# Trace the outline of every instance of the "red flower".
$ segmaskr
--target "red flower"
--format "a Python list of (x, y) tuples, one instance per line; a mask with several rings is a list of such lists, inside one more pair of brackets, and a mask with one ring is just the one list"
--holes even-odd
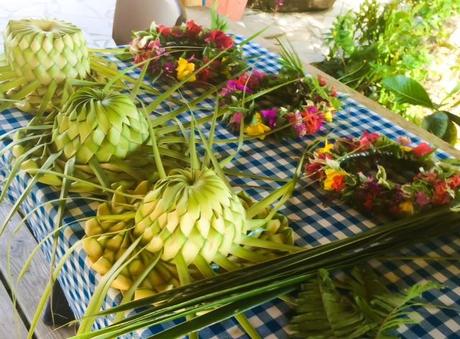
[(183, 27), (178, 26), (171, 28), (171, 35), (177, 38), (181, 38), (184, 37), (185, 33), (182, 28)]
[(313, 106), (314, 107), (308, 107), (302, 112), (301, 113), (306, 131), (306, 134), (311, 135), (316, 133), (320, 130), (324, 123), (324, 119), (322, 115), (317, 113), (318, 112), (317, 108)]
[(312, 178), (314, 180), (319, 179), (324, 177), (324, 171), (322, 170), (323, 166), (321, 163), (315, 162), (311, 162), (305, 165), (305, 170), (308, 176)]
[(450, 200), (450, 196), (448, 192), (447, 191), (447, 184), (444, 182), (439, 182), (434, 186), (434, 190), (432, 202), (435, 205), (443, 205), (448, 204)]
[(332, 187), (336, 192), (341, 192), (345, 187), (345, 176), (341, 175), (339, 176), (334, 176), (333, 180)]
[(228, 49), (233, 47), (234, 46), (234, 42), (232, 38), (223, 32), (218, 30), (215, 30), (210, 32), (209, 36), (204, 40), (209, 43), (214, 43), (217, 48), (222, 49)]
[(188, 20), (190, 21), (187, 21), (186, 26), (188, 35), (192, 37), (197, 37), (202, 31), (202, 26), (201, 26), (197, 24), (192, 20)]
[(166, 37), (170, 36), (172, 33), (172, 28), (164, 25), (158, 25), (157, 30), (158, 33), (163, 36)]
[(450, 188), (455, 190), (456, 189), (459, 187), (460, 187), (460, 174), (457, 174), (448, 179), (448, 184)]
[(199, 79), (205, 82), (206, 82), (211, 79), (214, 75), (210, 68), (206, 68), (202, 70), (197, 74), (197, 75)]
[(433, 152), (434, 149), (430, 147), (427, 143), (422, 143), (412, 149), (412, 152), (418, 157), (423, 157)]

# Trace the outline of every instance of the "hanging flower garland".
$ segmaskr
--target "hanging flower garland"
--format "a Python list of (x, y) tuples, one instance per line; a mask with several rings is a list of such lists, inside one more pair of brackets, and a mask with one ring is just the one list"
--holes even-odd
[[(228, 111), (226, 118), (232, 128), (238, 131), (244, 118), (244, 133), (249, 136), (253, 136), (264, 139), (267, 134), (274, 134), (279, 136), (302, 137), (318, 133), (326, 123), (332, 122), (334, 116), (341, 104), (337, 97), (336, 90), (327, 86), (326, 81), (321, 77), (305, 77), (302, 71), (292, 71), (286, 68), (278, 74), (267, 74), (257, 70), (245, 73), (236, 79), (229, 80), (221, 93)], [(247, 103), (247, 97), (264, 91), (270, 91), (265, 95), (259, 96)]]
[(402, 138), (397, 142), (391, 140), (384, 136), (374, 133), (365, 133), (359, 138), (343, 138), (337, 139), (333, 142), (326, 142), (324, 146), (316, 150), (305, 166), (305, 172), (309, 179), (318, 181), (323, 189), (362, 211), (366, 214), (391, 216), (396, 218), (411, 215), (435, 206), (448, 205), (456, 196), (460, 186), (460, 172), (444, 162), (437, 161), (432, 157), (433, 150), (427, 143), (422, 143), (414, 147), (408, 146), (410, 142), (407, 138)]
[(232, 37), (220, 30), (213, 30), (205, 28), (190, 20), (179, 26), (170, 27), (153, 23), (148, 31), (135, 32), (135, 37), (130, 44), (129, 50), (136, 64), (142, 63), (146, 60), (151, 59), (148, 70), (151, 75), (162, 75), (170, 79), (182, 81), (221, 53), (219, 57), (211, 62), (207, 67), (188, 80), (190, 82), (201, 81), (209, 83), (217, 83), (229, 79), (246, 67), (241, 50), (235, 43)]

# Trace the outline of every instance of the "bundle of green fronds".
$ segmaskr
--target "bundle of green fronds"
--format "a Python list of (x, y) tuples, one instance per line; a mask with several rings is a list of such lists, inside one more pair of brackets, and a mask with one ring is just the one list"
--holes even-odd
[[(82, 330), (76, 338), (96, 337), (101, 338), (110, 338), (194, 314), (202, 314), (153, 336), (155, 338), (174, 338), (206, 327), (276, 298), (281, 297), (297, 289), (300, 285), (315, 277), (319, 269), (335, 270), (350, 267), (373, 258), (378, 258), (396, 250), (442, 235), (456, 233), (460, 225), (460, 216), (457, 206), (450, 208), (440, 208), (427, 213), (378, 226), (349, 238), (336, 241), (310, 249), (306, 249), (275, 259), (249, 267), (219, 275), (143, 299), (124, 304), (99, 313), (95, 312), (93, 317), (115, 314), (123, 315), (127, 311), (143, 309), (142, 310), (114, 323), (108, 327), (89, 333), (89, 329)], [(357, 324), (354, 329), (358, 330), (361, 324)]]
[(311, 338), (315, 337), (330, 338), (394, 338), (394, 333), (400, 326), (413, 324), (418, 322), (411, 315), (411, 310), (415, 307), (424, 305), (420, 300), (422, 293), (442, 287), (438, 284), (433, 282), (419, 282), (402, 293), (390, 291), (370, 267), (362, 266), (357, 266), (345, 275), (345, 279), (334, 278), (329, 271), (323, 269), (319, 270), (317, 275), (303, 285), (295, 303), (295, 314), (290, 323), (293, 338)]

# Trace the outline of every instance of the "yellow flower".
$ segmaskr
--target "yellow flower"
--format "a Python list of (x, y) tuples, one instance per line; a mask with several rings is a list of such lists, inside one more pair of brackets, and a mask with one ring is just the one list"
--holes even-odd
[(331, 168), (329, 168), (325, 170), (325, 172), (326, 178), (324, 182), (324, 189), (327, 191), (339, 191), (343, 188), (344, 184), (343, 180), (340, 180), (348, 174), (344, 171)]
[(330, 110), (325, 111), (324, 114), (324, 118), (327, 122), (331, 122), (333, 121), (333, 117), (332, 110), (328, 109)]
[(332, 153), (331, 152), (331, 151), (334, 147), (334, 144), (329, 144), (326, 140), (325, 146), (319, 149), (318, 149), (317, 153), (320, 154)]
[[(195, 70), (195, 64), (189, 62), (185, 59), (183, 58), (179, 58), (178, 63), (178, 65), (176, 69), (177, 73), (177, 78), (180, 82), (184, 80), (192, 74)], [(194, 75), (187, 81), (192, 82), (196, 80), (196, 76)]]
[(261, 135), (263, 136), (259, 136), (262, 141), (265, 137), (263, 134), (270, 131), (270, 127), (264, 124), (261, 116), (260, 113), (255, 113), (252, 123), (247, 127), (245, 129), (245, 133), (250, 136), (257, 136)]
[(411, 152), (412, 150), (412, 148), (408, 146), (400, 146), (403, 151), (407, 152)]
[(411, 201), (409, 200), (407, 200), (399, 204), (400, 211), (406, 214), (410, 215), (414, 214), (414, 207)]

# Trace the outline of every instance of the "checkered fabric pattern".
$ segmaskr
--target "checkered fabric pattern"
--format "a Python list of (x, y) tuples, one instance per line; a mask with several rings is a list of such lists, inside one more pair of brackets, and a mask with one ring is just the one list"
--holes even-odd
[[(316, 186), (307, 186), (303, 181), (282, 211), (288, 217), (295, 231), (297, 245), (312, 247), (354, 235), (373, 226), (372, 222), (356, 211), (336, 201), (328, 201), (325, 205), (326, 197)], [(372, 262), (373, 267), (388, 280), (388, 285), (401, 289), (423, 280), (435, 280), (444, 284), (445, 290), (426, 294), (428, 301), (434, 304), (442, 304), (460, 307), (460, 268), (457, 264), (417, 261)], [(316, 137), (308, 137), (303, 139), (276, 141), (268, 140), (247, 142), (232, 165), (235, 169), (260, 175), (289, 178), (293, 173), (300, 155), (308, 142)], [(354, 135), (358, 136), (365, 131), (382, 133), (393, 139), (406, 135), (414, 142), (421, 142), (419, 138), (347, 97), (342, 96), (343, 108), (336, 116), (334, 123), (329, 125), (322, 135), (329, 133), (336, 136)], [(59, 280), (76, 318), (82, 318), (99, 277), (89, 268), (86, 256), (81, 246), (77, 245), (64, 264)], [(31, 191), (20, 207), (24, 213), (30, 213), (28, 225), (37, 239), (44, 239), (54, 228), (57, 208), (53, 200), (58, 198), (58, 193), (50, 188), (40, 184), (33, 184)], [(430, 308), (420, 310), (421, 324), (400, 328), (400, 336), (407, 338), (456, 338), (460, 332), (460, 316), (454, 310)], [(263, 338), (284, 338), (288, 336), (289, 307), (281, 301), (275, 301), (257, 307), (245, 314)], [(64, 221), (66, 226), (61, 233), (57, 254), (59, 258), (83, 236), (81, 219), (93, 215), (96, 205), (78, 195), (67, 204), (68, 212)], [(431, 241), (404, 251), (404, 254), (417, 256), (426, 255), (444, 256), (460, 253), (460, 239), (457, 235)], [(278, 56), (251, 42), (244, 46), (244, 51), (255, 67), (266, 72), (275, 72), (279, 69)], [(245, 334), (234, 320), (230, 319), (200, 331), (201, 338), (246, 338)], [(0, 135), (26, 124), (31, 117), (16, 110), (6, 110), (0, 116)], [(234, 187), (243, 186), (253, 198), (258, 199), (268, 194), (268, 190), (253, 187), (261, 186), (275, 189), (277, 184), (247, 179), (233, 178)], [(16, 202), (27, 188), (29, 177), (20, 175), (14, 181), (8, 195), (11, 202)], [(8, 149), (1, 154), (0, 180), (6, 176), (11, 165), (11, 155)], [(222, 154), (232, 154), (237, 144), (219, 144), (215, 150)], [(112, 290), (106, 298), (104, 308), (115, 305), (121, 296)], [(146, 337), (168, 326), (162, 325), (132, 335), (134, 337)], [(208, 114), (213, 104), (212, 100), (206, 100), (194, 114)], [(218, 128), (218, 138), (223, 139), (236, 137), (223, 125)], [(42, 245), (43, 251), (50, 260), (52, 243), (49, 237)], [(155, 114), (161, 115), (174, 108), (174, 103), (164, 103)], [(180, 94), (188, 99), (194, 97), (199, 90), (185, 90)], [(97, 319), (95, 329), (108, 325), (110, 319)], [(151, 102), (153, 97), (143, 97), (144, 102)], [(447, 157), (446, 153), (438, 152), (438, 156)], [(131, 75), (135, 76), (140, 73), (134, 70)], [(388, 253), (398, 255), (402, 253)]]

